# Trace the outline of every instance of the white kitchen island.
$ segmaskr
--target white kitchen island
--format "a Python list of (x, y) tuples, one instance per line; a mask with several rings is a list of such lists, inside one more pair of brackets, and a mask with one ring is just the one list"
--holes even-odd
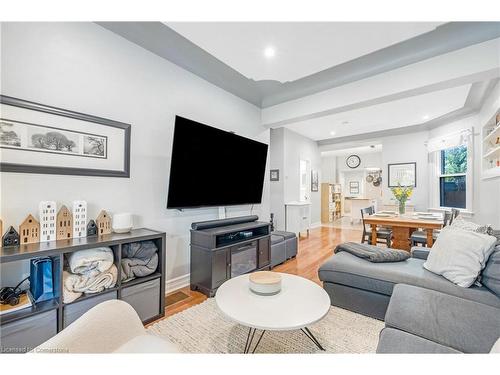
[(352, 197), (346, 197), (345, 200), (349, 200), (351, 204), (350, 205), (350, 217), (351, 225), (355, 220), (361, 222), (361, 209), (369, 207), (374, 206), (376, 212), (377, 210), (377, 200), (372, 198)]

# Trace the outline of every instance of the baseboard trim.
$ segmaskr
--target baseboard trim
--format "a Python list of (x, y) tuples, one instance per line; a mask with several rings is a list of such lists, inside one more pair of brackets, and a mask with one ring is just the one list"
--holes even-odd
[(322, 226), (322, 223), (320, 222), (315, 222), (317, 223), (312, 223), (310, 226), (311, 229), (317, 228)]
[(166, 293), (169, 293), (185, 287), (190, 285), (190, 274), (186, 274), (166, 281)]

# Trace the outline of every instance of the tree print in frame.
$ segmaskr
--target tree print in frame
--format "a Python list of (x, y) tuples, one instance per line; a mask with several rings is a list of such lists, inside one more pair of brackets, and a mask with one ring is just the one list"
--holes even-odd
[(97, 176), (129, 177), (130, 163), (130, 137), (131, 125), (111, 120), (40, 104), (6, 96), (0, 95), (0, 146), (1, 158), (0, 169), (4, 172), (65, 174)]

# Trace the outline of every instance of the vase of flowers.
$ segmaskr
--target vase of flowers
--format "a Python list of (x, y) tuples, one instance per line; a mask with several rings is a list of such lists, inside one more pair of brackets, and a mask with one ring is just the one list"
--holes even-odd
[(391, 190), (396, 200), (398, 201), (399, 205), (399, 214), (401, 215), (405, 213), (405, 208), (406, 202), (411, 195), (412, 195), (413, 189), (411, 186), (401, 186), (398, 182), (398, 186), (396, 187), (391, 188)]

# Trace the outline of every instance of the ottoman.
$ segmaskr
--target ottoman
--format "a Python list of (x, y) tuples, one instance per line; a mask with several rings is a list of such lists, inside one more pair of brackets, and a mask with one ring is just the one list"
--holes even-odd
[(272, 268), (286, 261), (286, 245), (283, 237), (272, 234), (271, 237), (271, 268)]
[(292, 258), (296, 256), (297, 254), (297, 249), (298, 247), (297, 242), (297, 238), (296, 234), (292, 232), (282, 231), (274, 231), (273, 230), (272, 235), (282, 237), (284, 241), (286, 250), (286, 258), (287, 260)]

